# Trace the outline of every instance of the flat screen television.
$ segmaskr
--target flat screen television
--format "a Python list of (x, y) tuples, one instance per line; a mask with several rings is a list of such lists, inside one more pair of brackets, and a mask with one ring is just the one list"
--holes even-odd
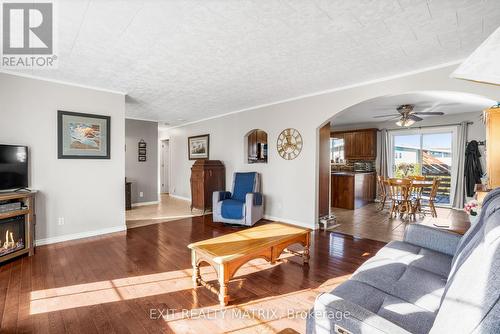
[(28, 147), (24, 146), (6, 145), (0, 144), (0, 190), (16, 189), (28, 187)]

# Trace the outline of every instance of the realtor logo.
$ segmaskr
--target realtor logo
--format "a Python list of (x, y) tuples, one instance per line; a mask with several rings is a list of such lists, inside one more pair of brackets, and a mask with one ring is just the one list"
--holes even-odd
[(15, 68), (54, 68), (55, 62), (57, 58), (54, 54), (54, 15), (53, 2), (39, 3), (3, 2), (2, 7), (2, 67)]

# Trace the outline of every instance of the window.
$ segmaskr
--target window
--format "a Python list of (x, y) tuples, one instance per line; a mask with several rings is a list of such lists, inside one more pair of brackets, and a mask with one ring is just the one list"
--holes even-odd
[(391, 132), (392, 167), (391, 172), (393, 177), (401, 178), (413, 175), (420, 175), (424, 176), (429, 180), (436, 178), (440, 178), (440, 184), (436, 201), (443, 205), (449, 205), (453, 191), (451, 183), (451, 179), (455, 168), (452, 154), (454, 145), (454, 141), (456, 137), (455, 132), (452, 127), (437, 128), (416, 130), (411, 129), (407, 130), (399, 130)]
[(330, 138), (330, 159), (332, 163), (342, 164), (345, 163), (344, 146), (344, 139), (342, 138)]

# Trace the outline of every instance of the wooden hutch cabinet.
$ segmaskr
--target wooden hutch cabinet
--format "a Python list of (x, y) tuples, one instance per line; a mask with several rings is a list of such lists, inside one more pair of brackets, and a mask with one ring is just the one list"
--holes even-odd
[(191, 205), (191, 209), (197, 209), (205, 211), (212, 209), (212, 195), (214, 191), (225, 191), (225, 168), (222, 162), (218, 160), (196, 160), (191, 169), (191, 194), (192, 200)]

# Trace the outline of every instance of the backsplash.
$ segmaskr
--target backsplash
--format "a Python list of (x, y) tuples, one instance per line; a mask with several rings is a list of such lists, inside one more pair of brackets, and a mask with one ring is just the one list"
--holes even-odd
[(349, 160), (344, 164), (332, 164), (331, 166), (331, 170), (334, 171), (354, 171), (355, 169), (358, 171), (362, 170), (363, 171), (374, 171), (375, 169), (375, 161), (357, 160)]

